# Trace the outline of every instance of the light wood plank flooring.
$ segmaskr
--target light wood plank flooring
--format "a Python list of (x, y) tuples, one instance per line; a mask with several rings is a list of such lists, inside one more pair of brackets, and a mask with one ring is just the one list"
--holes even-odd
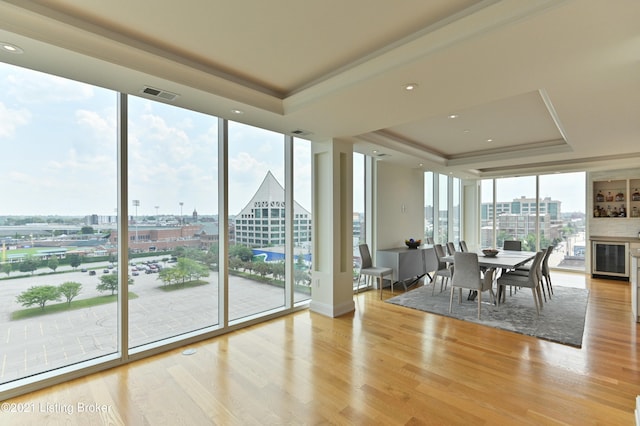
[[(6, 402), (32, 404), (38, 412), (18, 414), (0, 413), (0, 424), (69, 425), (111, 424), (118, 425), (296, 425), (300, 424), (417, 425), (508, 425), (513, 424), (632, 425), (636, 397), (640, 392), (638, 326), (631, 318), (629, 284), (554, 272), (554, 285), (586, 286), (590, 293), (583, 347), (579, 349), (391, 305), (379, 300), (379, 293), (371, 291), (355, 295), (356, 312), (334, 319), (304, 311), (190, 346), (198, 352), (185, 357), (180, 349), (27, 395)], [(108, 412), (78, 412), (79, 403), (102, 405)], [(71, 415), (63, 412), (70, 407), (75, 411)]]

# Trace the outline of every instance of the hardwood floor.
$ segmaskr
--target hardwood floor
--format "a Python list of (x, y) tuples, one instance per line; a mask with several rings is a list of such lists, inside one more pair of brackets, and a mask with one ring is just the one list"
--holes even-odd
[[(183, 348), (7, 401), (35, 409), (33, 413), (0, 413), (0, 424), (42, 424), (189, 425), (372, 424), (503, 425), (515, 424), (634, 425), (635, 398), (640, 392), (638, 325), (631, 319), (629, 283), (591, 279), (585, 276), (552, 272), (554, 285), (586, 286), (590, 291), (583, 347), (579, 349), (384, 303), (375, 290), (355, 295), (356, 312), (334, 319), (304, 311), (190, 346), (198, 351), (192, 355), (182, 355)], [(77, 412), (88, 407), (101, 408), (107, 412)]]

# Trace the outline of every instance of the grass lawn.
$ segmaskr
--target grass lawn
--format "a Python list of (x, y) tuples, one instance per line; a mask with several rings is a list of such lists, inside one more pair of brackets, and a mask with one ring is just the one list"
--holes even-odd
[(192, 281), (188, 281), (184, 283), (173, 284), (160, 286), (158, 288), (163, 291), (167, 292), (189, 288), (210, 284), (208, 281), (200, 280), (194, 280)]
[[(29, 308), (12, 312), (11, 316), (11, 320), (16, 320), (34, 317), (54, 313), (85, 308), (115, 302), (117, 301), (117, 294), (111, 295), (99, 296), (87, 299), (73, 300), (70, 305), (66, 302), (47, 305), (43, 308), (37, 307)], [(134, 299), (138, 297), (135, 293), (129, 292), (129, 299)]]

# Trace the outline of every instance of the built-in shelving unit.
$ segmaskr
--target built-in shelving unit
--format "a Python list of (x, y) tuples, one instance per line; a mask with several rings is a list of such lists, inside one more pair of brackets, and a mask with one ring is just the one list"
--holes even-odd
[(614, 180), (593, 181), (593, 218), (612, 218), (621, 219), (629, 217), (640, 217), (640, 179), (618, 179)]
[(629, 216), (634, 217), (640, 217), (640, 179), (630, 179), (629, 182), (630, 193), (629, 202)]

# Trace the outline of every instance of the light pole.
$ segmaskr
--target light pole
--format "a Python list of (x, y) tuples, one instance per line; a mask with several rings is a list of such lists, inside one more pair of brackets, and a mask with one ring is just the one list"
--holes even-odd
[(179, 202), (180, 208), (180, 223), (182, 224), (184, 223), (183, 218), (183, 204), (184, 204), (183, 202)]
[(135, 230), (135, 240), (138, 241), (138, 224), (137, 213), (138, 213), (137, 209), (140, 205), (140, 200), (133, 200), (132, 203), (135, 208), (135, 221), (136, 225)]
[(158, 213), (159, 206), (156, 205), (155, 207), (156, 213), (156, 224), (159, 224), (159, 220)]

